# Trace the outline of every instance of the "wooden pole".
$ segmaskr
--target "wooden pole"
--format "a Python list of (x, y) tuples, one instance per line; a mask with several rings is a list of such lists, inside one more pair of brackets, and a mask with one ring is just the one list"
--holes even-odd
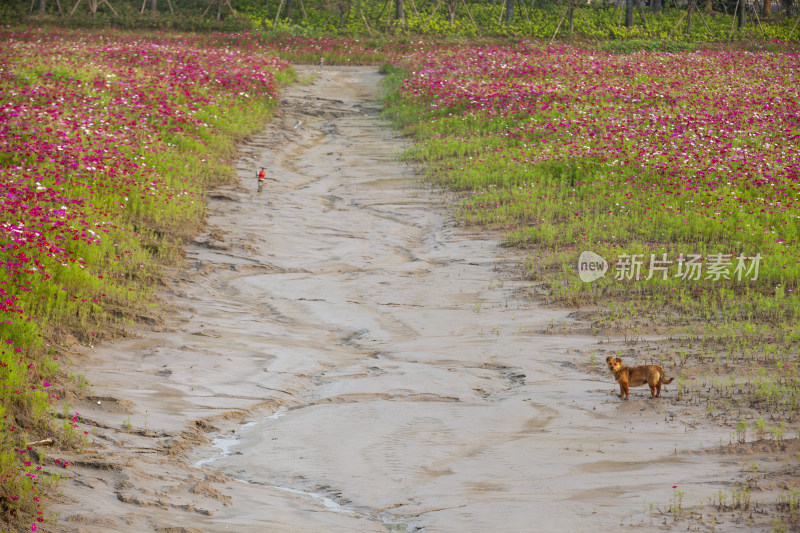
[(358, 9), (362, 19), (368, 32), (371, 38), (372, 36), (373, 38), (373, 34), (371, 29), (360, 5), (360, 3), (358, 3)]
[(273, 25), (277, 25), (282, 8), (284, 4), (284, 0), (280, 0), (279, 6), (276, 15)]
[(386, 1), (381, 9), (381, 10), (376, 20), (372, 21), (375, 23), (375, 22), (379, 23), (383, 15), (383, 13), (387, 6), (391, 0), (386, 0)]
[(416, 15), (418, 20), (422, 20), (421, 19), (420, 15), (416, 7), (415, 2), (414, 0), (411, 0), (412, 7)]
[(478, 33), (480, 30), (474, 19), (468, 6), (465, 0), (461, 0), (473, 25)]
[(756, 9), (754, 8), (753, 7), (752, 11), (757, 21), (763, 37), (766, 38), (766, 35), (762, 26)]
[(703, 22), (709, 33), (713, 33), (712, 32), (703, 15), (701, 10), (699, 8), (696, 12), (700, 17)]
[(527, 7), (524, 1), (520, 1), (520, 4), (522, 8), (523, 12), (525, 16), (526, 21), (530, 26), (530, 20)]
[(551, 39), (549, 44), (552, 44), (560, 28), (560, 27), (564, 20), (567, 14), (569, 8), (567, 8), (564, 12), (561, 18), (558, 23), (552, 38)]
[(72, 16), (77, 8), (81, 1), (82, 0), (77, 0), (71, 11), (69, 16)]
[(798, 18), (794, 25), (792, 29), (789, 33), (786, 40), (789, 41), (795, 30), (800, 22), (800, 17), (798, 17)]
[(574, 33), (574, 5), (570, 5), (568, 9), (569, 28), (569, 32), (570, 36)]
[(749, 23), (751, 27), (755, 27), (755, 24), (752, 13), (750, 11), (749, 7), (750, 7), (747, 1), (748, 0), (744, 0), (743, 11), (746, 17), (745, 20), (749, 20)]
[[(580, 8), (581, 7), (576, 7), (577, 10), (582, 19), (587, 26), (587, 28), (591, 29), (591, 25), (590, 27), (588, 20), (585, 17)], [(595, 39), (595, 40), (599, 40), (596, 36)]]
[(639, 0), (636, 0), (636, 5), (641, 18), (644, 25), (645, 30), (648, 30), (646, 18), (644, 11)]
[(432, 18), (442, 3), (443, 0), (438, 0), (438, 1), (428, 19), (426, 22), (426, 26), (428, 26)]
[[(115, 9), (113, 7), (108, 1), (109, 0), (103, 0), (103, 4), (104, 2), (111, 10), (114, 14), (114, 15), (118, 17), (119, 16)], [(96, 7), (95, 10), (96, 12)]]
[(680, 24), (686, 15), (686, 13), (688, 12), (684, 11), (678, 21), (675, 25), (671, 31), (669, 35), (671, 36)]
[(729, 40), (732, 36), (735, 22), (738, 16), (738, 11), (740, 4), (741, 0), (737, 0), (736, 6), (733, 13), (733, 17), (730, 31), (729, 36)]
[[(488, 18), (489, 21), (493, 20), (494, 16), (494, 10), (497, 3), (493, 0), (491, 5), (490, 12)], [(501, 7), (501, 12), (502, 10), (502, 5)]]

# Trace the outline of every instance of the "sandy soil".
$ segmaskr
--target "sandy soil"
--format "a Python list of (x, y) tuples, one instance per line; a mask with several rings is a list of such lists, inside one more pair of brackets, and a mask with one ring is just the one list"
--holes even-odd
[[(650, 401), (645, 388), (632, 389), (630, 401), (622, 403), (602, 361), (619, 347), (592, 336), (566, 332), (577, 323), (569, 311), (547, 309), (520, 297), (525, 284), (508, 273), (515, 260), (485, 236), (468, 235), (448, 218), (443, 194), (417, 185), (412, 169), (397, 159), (406, 145), (379, 119), (378, 74), (370, 68), (308, 69), (317, 81), (285, 90), (280, 116), (270, 128), (241, 148), (240, 186), (216, 192), (210, 199), (208, 231), (188, 247), (189, 268), (176, 274), (164, 297), (175, 310), (167, 326), (132, 340), (86, 350), (76, 367), (93, 385), (92, 397), (72, 405), (91, 432), (91, 453), (68, 457), (73, 466), (61, 472), (62, 500), (52, 508), (60, 516), (44, 530), (85, 532), (198, 531), (458, 531), (612, 531), (623, 525), (644, 529), (664, 527), (663, 511), (679, 491), (700, 502), (740, 477), (741, 461), (708, 451), (730, 441), (730, 431), (676, 416), (675, 390), (668, 385), (661, 400)], [(255, 170), (264, 165), (269, 179), (263, 193), (255, 193)], [(596, 369), (586, 360), (588, 352), (596, 352)]]

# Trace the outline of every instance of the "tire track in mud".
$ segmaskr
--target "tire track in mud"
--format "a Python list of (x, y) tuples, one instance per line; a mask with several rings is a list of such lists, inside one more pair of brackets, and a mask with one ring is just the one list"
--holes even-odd
[[(668, 416), (670, 388), (662, 401), (635, 399), (620, 405), (611, 376), (573, 368), (587, 350), (604, 351), (595, 337), (530, 333), (571, 322), (566, 311), (542, 309), (522, 299), (524, 284), (497, 267), (516, 259), (502, 256), (495, 240), (461, 231), (447, 217), (442, 194), (418, 186), (409, 168), (395, 160), (406, 145), (381, 122), (376, 104), (378, 73), (366, 68), (311, 70), (316, 82), (287, 89), (274, 125), (241, 147), (240, 185), (213, 194), (209, 206), (209, 231), (187, 249), (189, 269), (176, 273), (167, 293), (176, 315), (161, 331), (87, 352), (84, 372), (98, 394), (117, 401), (83, 401), (75, 406), (94, 429), (95, 459), (75, 462), (56, 530), (143, 531), (179, 527), (186, 531), (531, 531), (605, 531), (619, 528), (620, 519), (647, 503), (668, 504), (674, 485), (692, 484), (700, 492), (712, 494), (732, 468), (704, 457), (675, 455), (674, 450), (696, 448), (698, 439), (711, 444), (726, 434), (690, 432)], [(255, 169), (266, 166), (269, 176), (263, 194), (255, 193)]]

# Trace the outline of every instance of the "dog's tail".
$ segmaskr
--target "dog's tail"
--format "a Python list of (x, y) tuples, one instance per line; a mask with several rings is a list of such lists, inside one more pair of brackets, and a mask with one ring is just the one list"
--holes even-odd
[(667, 378), (663, 370), (663, 368), (661, 372), (660, 382), (663, 384), (670, 384), (673, 380), (675, 378)]

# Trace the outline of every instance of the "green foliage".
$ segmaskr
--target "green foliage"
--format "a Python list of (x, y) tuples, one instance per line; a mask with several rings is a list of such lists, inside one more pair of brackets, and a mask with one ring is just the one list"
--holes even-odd
[[(713, 12), (701, 10), (693, 14), (690, 34), (686, 32), (688, 27), (685, 7), (669, 7), (656, 16), (648, 10), (636, 11), (632, 28), (625, 28), (621, 8), (606, 3), (582, 5), (572, 12), (572, 25), (561, 2), (539, 1), (532, 10), (527, 2), (515, 2), (515, 18), (509, 22), (501, 11), (501, 3), (482, 0), (455, 4), (452, 22), (445, 2), (406, 2), (405, 21), (394, 20), (394, 5), (378, 0), (359, 2), (286, 1), (232, 0), (233, 12), (226, 6), (209, 10), (208, 0), (182, 0), (173, 2), (174, 14), (170, 11), (166, 0), (158, 0), (158, 11), (143, 10), (140, 0), (111, 0), (115, 13), (104, 4), (91, 16), (84, 2), (71, 17), (61, 18), (54, 0), (48, 0), (47, 15), (41, 16), (36, 10), (29, 20), (71, 27), (96, 28), (113, 26), (122, 29), (166, 29), (197, 32), (214, 31), (239, 31), (254, 29), (297, 37), (318, 38), (346, 35), (375, 36), (379, 34), (508, 38), (529, 37), (541, 40), (616, 41), (636, 41), (635, 46), (617, 48), (612, 51), (665, 50), (659, 43), (668, 41), (707, 42), (713, 41), (788, 40), (795, 18), (781, 15), (761, 19), (749, 14), (743, 28), (738, 28), (722, 0), (715, 2)], [(25, 19), (32, 7), (24, 0), (11, 0), (0, 7), (0, 21), (10, 23)], [(796, 30), (791, 39), (800, 41), (800, 31)], [(71, 12), (70, 2), (62, 6)]]
[(45, 15), (39, 14), (38, 9), (31, 12), (31, 3), (13, 1), (8, 4), (0, 7), (0, 21), (8, 24), (26, 20), (31, 23), (75, 28), (90, 29), (114, 28), (119, 29), (145, 29), (196, 32), (225, 31), (241, 31), (249, 29), (253, 26), (246, 17), (236, 16), (228, 10), (220, 12), (221, 16), (217, 21), (216, 12), (203, 14), (209, 3), (198, 0), (172, 0), (174, 12), (170, 11), (166, 0), (158, 0), (159, 11), (153, 12), (148, 9), (141, 11), (142, 2), (131, 0), (109, 0), (113, 10), (103, 3), (99, 4), (96, 14), (89, 11), (86, 0), (81, 2), (73, 13), (77, 0), (65, 0), (61, 2), (62, 11), (60, 13), (55, 0), (47, 0), (47, 10)]

